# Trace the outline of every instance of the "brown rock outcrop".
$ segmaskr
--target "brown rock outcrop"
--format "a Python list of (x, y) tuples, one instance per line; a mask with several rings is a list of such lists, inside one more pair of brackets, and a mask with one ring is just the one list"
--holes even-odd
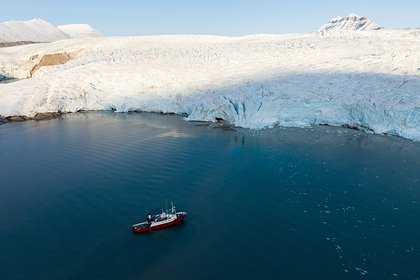
[(34, 66), (30, 72), (31, 77), (38, 69), (39, 69), (44, 66), (51, 66), (63, 64), (69, 61), (71, 58), (70, 54), (63, 52), (64, 53), (46, 54), (44, 55), (38, 63)]
[(38, 120), (36, 121), (42, 120), (46, 120), (60, 117), (63, 114), (59, 112), (46, 112), (44, 113), (38, 113), (32, 118), (30, 119), (34, 120)]

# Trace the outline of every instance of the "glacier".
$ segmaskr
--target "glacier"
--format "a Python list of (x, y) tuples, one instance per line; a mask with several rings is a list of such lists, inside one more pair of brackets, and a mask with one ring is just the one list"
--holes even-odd
[[(318, 33), (274, 35), (253, 35), (238, 37), (230, 37), (199, 35), (189, 35), (118, 37), (99, 37), (67, 39), (54, 42), (5, 48), (0, 48), (0, 76), (21, 79), (18, 81), (0, 85), (0, 116), (32, 116), (44, 112), (75, 112), (85, 110), (113, 110), (117, 112), (143, 111), (186, 114), (186, 120), (215, 121), (218, 117), (234, 125), (254, 129), (277, 126), (294, 127), (304, 127), (319, 124), (353, 127), (380, 134), (391, 134), (420, 142), (420, 29), (392, 30), (348, 30), (321, 37)], [(40, 67), (36, 72), (30, 73), (45, 54), (68, 54), (71, 58), (67, 63)]]

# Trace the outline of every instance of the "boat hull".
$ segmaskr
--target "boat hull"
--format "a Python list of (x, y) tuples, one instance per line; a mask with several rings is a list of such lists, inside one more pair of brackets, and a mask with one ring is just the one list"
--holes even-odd
[(178, 217), (172, 221), (165, 223), (157, 225), (144, 228), (136, 228), (136, 225), (132, 226), (132, 231), (135, 233), (141, 233), (148, 232), (161, 229), (164, 228), (170, 227), (180, 223), (184, 221), (185, 217), (184, 215)]

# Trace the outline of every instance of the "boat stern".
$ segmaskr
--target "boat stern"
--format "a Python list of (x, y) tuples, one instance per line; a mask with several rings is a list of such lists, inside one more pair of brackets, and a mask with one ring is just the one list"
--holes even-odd
[(150, 224), (146, 223), (148, 222), (142, 222), (144, 223), (140, 223), (132, 225), (132, 232), (138, 233), (150, 231)]

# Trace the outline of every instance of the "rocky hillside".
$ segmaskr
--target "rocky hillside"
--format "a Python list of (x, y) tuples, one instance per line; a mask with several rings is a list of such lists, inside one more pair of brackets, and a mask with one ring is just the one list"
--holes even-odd
[(333, 33), (342, 33), (350, 31), (367, 31), (378, 30), (383, 29), (383, 27), (365, 17), (353, 14), (343, 17), (336, 17), (320, 27), (316, 30), (316, 34), (323, 35), (327, 35)]

